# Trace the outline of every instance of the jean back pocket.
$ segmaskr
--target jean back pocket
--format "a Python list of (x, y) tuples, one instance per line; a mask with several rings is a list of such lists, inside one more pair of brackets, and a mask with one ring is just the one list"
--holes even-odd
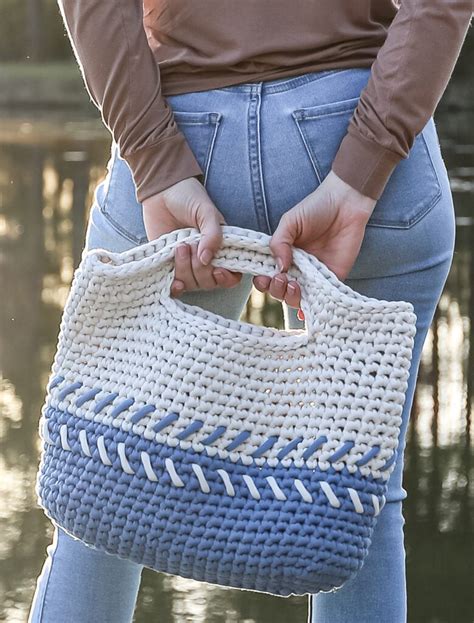
[[(103, 192), (96, 192), (97, 202), (102, 213), (117, 233), (136, 245), (148, 242), (143, 220), (142, 205), (136, 198), (136, 190), (132, 172), (126, 160), (121, 157), (117, 145), (113, 144), (112, 155), (108, 165), (108, 172), (103, 184)], [(173, 111), (174, 117), (179, 129), (184, 135), (204, 174), (203, 184), (206, 185), (216, 137), (222, 114), (218, 112)]]
[[(422, 131), (417, 135), (407, 158), (400, 160), (391, 175), (372, 213), (367, 225), (372, 226), (400, 228), (409, 228), (421, 219), (435, 204), (441, 198), (441, 188), (435, 167), (432, 160), (427, 142)], [(352, 116), (359, 101), (359, 96), (345, 100), (316, 106), (297, 109), (291, 113), (313, 167), (318, 186), (329, 172), (341, 142), (345, 135)], [(353, 166), (358, 166), (356, 161)]]

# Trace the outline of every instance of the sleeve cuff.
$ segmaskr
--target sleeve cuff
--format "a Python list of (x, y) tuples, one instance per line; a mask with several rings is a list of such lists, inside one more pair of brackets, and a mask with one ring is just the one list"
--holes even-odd
[(362, 194), (375, 200), (379, 199), (394, 169), (403, 156), (385, 148), (377, 143), (366, 138), (359, 134), (354, 134), (349, 131), (342, 140), (332, 164), (332, 169), (337, 176)]
[(183, 134), (180, 132), (151, 146), (141, 149), (123, 157), (130, 166), (135, 181), (137, 200), (141, 203), (149, 197), (162, 191), (186, 178), (203, 175), (203, 172)]

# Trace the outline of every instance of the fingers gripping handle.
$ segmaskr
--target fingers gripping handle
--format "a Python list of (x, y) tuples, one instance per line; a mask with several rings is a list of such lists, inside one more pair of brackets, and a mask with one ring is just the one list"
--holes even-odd
[[(188, 227), (172, 231), (144, 244), (120, 253), (112, 252), (105, 249), (91, 249), (85, 255), (78, 270), (87, 272), (91, 271), (99, 277), (101, 281), (118, 282), (123, 279), (140, 280), (141, 276), (155, 274), (160, 283), (161, 296), (170, 298), (171, 285), (174, 278), (174, 256), (176, 246), (183, 242), (188, 243), (199, 242), (202, 234), (195, 228)], [(334, 308), (334, 294), (338, 286), (331, 282), (331, 276), (327, 268), (315, 257), (300, 249), (292, 247), (293, 260), (288, 272), (289, 278), (296, 279), (301, 289), (301, 308), (305, 316), (308, 337), (324, 330), (326, 323)], [(212, 266), (221, 266), (230, 270), (259, 275), (275, 276), (279, 271), (269, 247), (271, 237), (265, 233), (235, 226), (223, 225), (222, 230), (223, 235), (222, 244), (212, 260)]]
[[(212, 266), (225, 268), (231, 271), (273, 277), (280, 272), (268, 245), (271, 237), (258, 231), (255, 238), (234, 233), (227, 233), (223, 226), (223, 239), (222, 244), (212, 261)], [(300, 249), (292, 247), (293, 261), (287, 272), (289, 279), (296, 279), (301, 289), (301, 308), (304, 314), (308, 333), (319, 332), (325, 311), (321, 307), (321, 288), (325, 280), (307, 253)], [(165, 261), (171, 260), (171, 268), (165, 279), (163, 295), (170, 296), (171, 285), (174, 279), (174, 257), (175, 247), (184, 242), (190, 243), (200, 240), (200, 233), (198, 232), (185, 239), (174, 240), (170, 245), (166, 247)], [(232, 230), (239, 229), (232, 226)]]

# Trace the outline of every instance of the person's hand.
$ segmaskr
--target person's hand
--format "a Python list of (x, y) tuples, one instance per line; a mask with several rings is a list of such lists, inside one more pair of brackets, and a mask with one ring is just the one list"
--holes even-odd
[(230, 271), (221, 267), (212, 267), (211, 260), (222, 244), (222, 232), (221, 225), (226, 224), (223, 216), (211, 200), (204, 187), (196, 177), (189, 177), (158, 193), (142, 201), (145, 230), (149, 241), (153, 240), (168, 232), (187, 227), (195, 227), (201, 232), (201, 238), (199, 243), (190, 244), (182, 243), (175, 248), (175, 278), (171, 284), (170, 295), (179, 296), (186, 290), (203, 289), (207, 290), (219, 287), (235, 287), (240, 281), (243, 273)]
[[(301, 291), (298, 283), (294, 280), (289, 280), (286, 273), (292, 262), (292, 254), (291, 245), (301, 248), (319, 259), (342, 280), (346, 278), (355, 262), (363, 240), (366, 225), (375, 206), (376, 200), (361, 194), (338, 177), (334, 172), (330, 171), (319, 187), (283, 215), (269, 243), (272, 254), (277, 262), (281, 259), (280, 273), (272, 278), (265, 276), (255, 276), (253, 282), (256, 288), (263, 292), (268, 291), (272, 297), (285, 302), (291, 307), (299, 308), (301, 301)], [(305, 317), (299, 309), (298, 316), (301, 320)]]

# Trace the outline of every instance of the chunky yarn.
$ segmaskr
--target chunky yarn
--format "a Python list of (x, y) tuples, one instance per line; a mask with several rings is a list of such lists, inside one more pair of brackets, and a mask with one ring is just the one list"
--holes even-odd
[[(50, 519), (90, 546), (163, 572), (219, 585), (288, 596), (337, 590), (360, 569), (368, 552), (375, 523), (384, 505), (388, 479), (394, 467), (417, 320), (410, 302), (370, 299), (348, 288), (317, 258), (295, 247), (289, 277), (299, 280), (306, 329), (280, 330), (231, 320), (169, 296), (174, 273), (174, 247), (182, 241), (198, 242), (200, 231), (186, 227), (119, 254), (101, 248), (85, 251), (74, 276), (61, 321), (57, 347), (40, 420), (42, 450), (36, 485), (38, 501)], [(266, 233), (225, 225), (223, 244), (212, 264), (231, 270), (273, 276), (277, 271)]]

